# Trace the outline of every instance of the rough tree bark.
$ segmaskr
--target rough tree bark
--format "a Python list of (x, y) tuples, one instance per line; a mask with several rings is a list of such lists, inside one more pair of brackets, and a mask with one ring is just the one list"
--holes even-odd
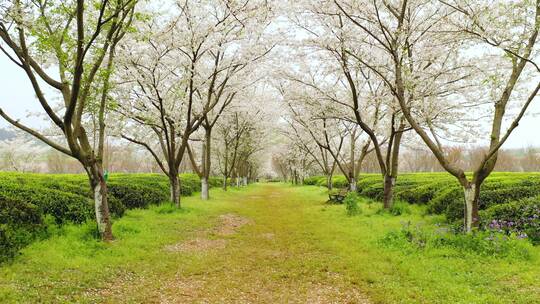
[(180, 182), (178, 174), (170, 174), (169, 178), (170, 190), (170, 200), (177, 208), (181, 208), (181, 203), (180, 186)]
[(384, 208), (388, 209), (392, 208), (393, 204), (393, 197), (394, 187), (396, 183), (398, 174), (399, 158), (399, 154), (401, 143), (402, 137), (405, 127), (403, 120), (402, 120), (398, 129), (396, 131), (393, 126), (392, 129), (387, 153), (386, 166), (386, 170), (383, 179), (384, 183), (383, 198), (383, 204)]
[(90, 184), (94, 198), (94, 202), (96, 221), (98, 230), (103, 240), (109, 241), (114, 239), (112, 232), (112, 226), (109, 209), (108, 200), (108, 191), (101, 164), (97, 162), (95, 164), (86, 168), (86, 171), (89, 178)]

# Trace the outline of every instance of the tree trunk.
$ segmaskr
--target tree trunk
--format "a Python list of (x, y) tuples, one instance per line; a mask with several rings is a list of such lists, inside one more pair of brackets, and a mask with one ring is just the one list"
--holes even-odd
[(208, 200), (209, 198), (209, 187), (208, 180), (206, 176), (203, 176), (201, 179), (201, 199), (204, 200)]
[(108, 203), (107, 197), (108, 193), (107, 185), (104, 177), (103, 170), (99, 164), (97, 164), (92, 167), (88, 168), (87, 171), (89, 175), (90, 182), (94, 197), (94, 203), (97, 227), (102, 240), (106, 241), (110, 241), (114, 239), (112, 232), (112, 225)]
[(384, 178), (384, 182), (383, 201), (383, 205), (385, 209), (390, 209), (393, 205), (393, 190), (396, 180), (396, 178), (390, 175), (385, 175)]
[(401, 142), (403, 134), (404, 127), (403, 120), (400, 124), (400, 126), (394, 136), (393, 143), (389, 146), (392, 150), (387, 152), (390, 158), (391, 163), (388, 163), (386, 172), (384, 178), (384, 188), (383, 205), (385, 209), (390, 209), (393, 205), (393, 192), (396, 182), (398, 174), (399, 164), (399, 154)]
[(228, 183), (227, 179), (228, 180), (227, 176), (224, 176), (223, 179), (223, 183), (222, 187), (224, 191), (227, 191)]
[(327, 175), (326, 179), (327, 179), (326, 181), (328, 190), (332, 190), (333, 186), (332, 181), (332, 175)]
[(349, 172), (349, 190), (352, 192), (356, 192), (356, 181), (355, 176), (356, 178), (355, 167), (355, 154), (356, 134), (356, 127), (351, 134), (350, 151), (350, 155), (351, 157), (349, 167), (350, 165)]
[(209, 185), (208, 183), (210, 174), (211, 164), (211, 136), (212, 128), (205, 128), (205, 141), (203, 145), (203, 154), (201, 186), (201, 200), (207, 200), (210, 198), (209, 193)]
[(465, 208), (464, 209), (464, 228), (466, 233), (471, 233), (473, 229), (478, 227), (479, 221), (478, 209), (479, 209), (478, 203), (479, 193), (479, 187), (472, 183), (469, 187), (464, 187)]
[(228, 161), (228, 145), (226, 142), (225, 146), (224, 161), (224, 167), (223, 186), (223, 190), (226, 191), (227, 191), (228, 181), (227, 181), (229, 173), (228, 166), (229, 166)]
[(243, 178), (243, 186), (247, 186), (248, 184), (248, 179), (245, 175)]
[(356, 192), (357, 188), (356, 180), (354, 176), (353, 175), (350, 179), (349, 190), (352, 192)]
[(180, 193), (180, 184), (178, 176), (171, 176), (170, 179), (170, 200), (177, 208), (181, 208)]

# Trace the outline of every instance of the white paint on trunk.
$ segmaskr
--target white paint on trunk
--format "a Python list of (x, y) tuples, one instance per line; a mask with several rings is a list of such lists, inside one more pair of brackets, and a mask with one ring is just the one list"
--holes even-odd
[(471, 185), (470, 188), (464, 188), (465, 206), (465, 230), (468, 234), (472, 231), (473, 213), (473, 207), (475, 196), (475, 185)]
[(349, 186), (350, 190), (350, 191), (354, 191), (354, 193), (357, 189), (356, 179), (355, 178), (351, 178), (350, 187)]
[(243, 177), (243, 186), (247, 186), (248, 185), (248, 181), (247, 177)]
[(104, 234), (106, 230), (107, 224), (105, 221), (103, 214), (102, 215), (103, 196), (101, 192), (101, 184), (98, 182), (96, 186), (94, 188), (94, 196), (95, 208), (96, 220), (99, 232), (102, 236)]
[(236, 181), (237, 187), (240, 187), (240, 177), (236, 177)]
[(202, 177), (204, 178), (201, 178), (201, 199), (204, 200), (208, 200), (209, 198), (209, 188), (208, 181), (206, 177)]

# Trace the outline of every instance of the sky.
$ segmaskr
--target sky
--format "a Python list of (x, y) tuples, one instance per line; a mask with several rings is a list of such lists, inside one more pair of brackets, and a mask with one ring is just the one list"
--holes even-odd
[[(43, 112), (39, 103), (35, 97), (33, 89), (24, 72), (0, 53), (0, 107), (13, 118), (19, 119), (28, 126), (40, 128), (48, 125), (43, 116), (36, 116), (35, 114)], [(506, 149), (516, 149), (530, 147), (540, 147), (540, 115), (529, 115), (523, 118), (520, 124), (503, 147)], [(540, 95), (534, 102), (530, 109), (529, 113), (540, 113)], [(0, 128), (6, 128), (10, 125), (0, 117)], [(42, 88), (49, 97), (54, 96), (54, 91), (46, 90), (46, 84)]]

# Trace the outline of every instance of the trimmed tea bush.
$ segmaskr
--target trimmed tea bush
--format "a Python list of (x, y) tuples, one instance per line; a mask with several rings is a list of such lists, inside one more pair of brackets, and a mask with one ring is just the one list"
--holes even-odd
[[(47, 223), (61, 225), (68, 223), (79, 224), (94, 220), (94, 208), (93, 195), (87, 177), (83, 175), (63, 174), (59, 175), (8, 173), (0, 173), (0, 261), (11, 258), (23, 247), (35, 239), (45, 237), (47, 229)], [(167, 177), (157, 174), (112, 174), (107, 183), (109, 192), (108, 201), (112, 216), (116, 218), (123, 216), (126, 209), (143, 208), (169, 201), (169, 183)], [(190, 195), (195, 191), (200, 191), (201, 187), (199, 177), (194, 174), (182, 174), (180, 178), (182, 196)], [(211, 178), (209, 182), (210, 186), (221, 186), (221, 178)], [(44, 222), (44, 218), (51, 219)]]
[(28, 244), (46, 231), (41, 212), (39, 208), (33, 204), (5, 197), (0, 197), (0, 262), (13, 257), (18, 251), (21, 248)]
[[(454, 177), (446, 173), (421, 173), (401, 174), (398, 178), (394, 190), (394, 198), (411, 204), (427, 204), (427, 213), (444, 214), (449, 222), (461, 221), (464, 211), (464, 197), (463, 190)], [(495, 172), (483, 183), (479, 199), (480, 210), (485, 210), (494, 206), (540, 195), (540, 173), (515, 173)], [(383, 194), (383, 182), (380, 174), (361, 174), (357, 186), (360, 195), (376, 200), (382, 200)], [(324, 176), (315, 176), (306, 179), (307, 183), (326, 187), (326, 180)], [(346, 180), (343, 176), (334, 176), (334, 186), (336, 186)]]

